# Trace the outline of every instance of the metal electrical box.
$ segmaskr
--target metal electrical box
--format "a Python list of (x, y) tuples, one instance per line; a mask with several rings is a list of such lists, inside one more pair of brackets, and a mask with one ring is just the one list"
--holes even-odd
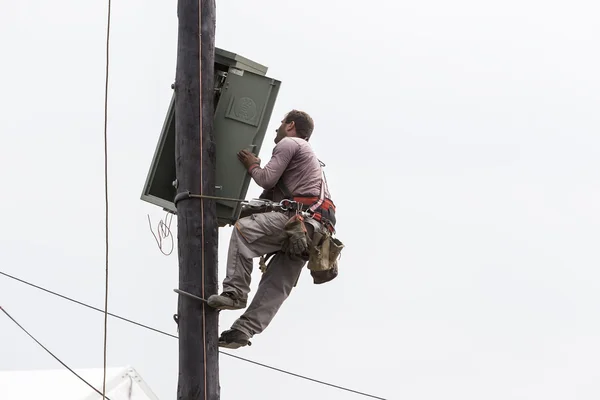
[[(266, 76), (267, 67), (233, 53), (215, 48), (215, 110), (213, 127), (216, 144), (216, 196), (239, 199), (245, 198), (251, 178), (237, 158), (237, 153), (243, 149), (248, 149), (257, 155), (260, 151), (279, 90), (281, 82)], [(175, 150), (175, 92), (172, 97), (142, 193), (142, 200), (161, 207), (169, 212), (176, 213), (176, 208), (173, 201), (177, 191), (173, 184), (176, 179)], [(217, 201), (217, 215), (219, 227), (235, 223), (241, 210), (241, 203), (228, 201)]]

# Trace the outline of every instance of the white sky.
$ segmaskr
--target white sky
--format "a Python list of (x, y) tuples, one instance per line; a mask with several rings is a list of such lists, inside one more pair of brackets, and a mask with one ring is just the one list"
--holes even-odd
[[(391, 399), (505, 400), (509, 399), (597, 399), (600, 395), (599, 289), (600, 153), (599, 3), (515, 0), (500, 2), (424, 0), (410, 3), (374, 0), (365, 4), (337, 1), (228, 0), (217, 3), (217, 45), (269, 66), (269, 74), (283, 83), (260, 157), (268, 160), (277, 123), (290, 108), (305, 109), (316, 119), (312, 144), (324, 162), (338, 212), (338, 235), (345, 244), (340, 277), (328, 285), (315, 286), (305, 271), (300, 283), (267, 330), (234, 354)], [(2, 270), (102, 308), (104, 291), (103, 102), (106, 1), (2, 1), (0, 17), (1, 72), (0, 117), (0, 208), (4, 210), (0, 244)], [(139, 199), (170, 98), (175, 73), (177, 28), (176, 1), (113, 1), (109, 110), (110, 260), (110, 311), (176, 334), (172, 315), (176, 312), (177, 256), (163, 257), (148, 229), (147, 213), (155, 225), (165, 213)], [(72, 368), (96, 368), (102, 365), (103, 316), (0, 276), (0, 304)], [(161, 400), (176, 399), (178, 341), (113, 319), (109, 323), (109, 365), (133, 365)], [(224, 357), (220, 358), (222, 399), (352, 399), (360, 397)], [(58, 364), (6, 318), (0, 315), (0, 366), (1, 370), (56, 368)], [(220, 229), (220, 281), (224, 277), (229, 228)], [(241, 312), (221, 313), (221, 330), (227, 328)], [(261, 193), (254, 183), (247, 196)], [(260, 274), (255, 271), (252, 295)]]

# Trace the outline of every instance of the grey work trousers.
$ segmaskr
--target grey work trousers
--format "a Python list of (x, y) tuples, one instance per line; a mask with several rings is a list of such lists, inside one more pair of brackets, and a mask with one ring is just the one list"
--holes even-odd
[[(223, 283), (223, 291), (232, 293), (238, 299), (247, 301), (250, 290), (251, 276), (254, 258), (280, 250), (285, 237), (284, 226), (291, 216), (278, 212), (268, 212), (249, 216), (238, 220), (232, 232), (228, 254), (226, 277)], [(251, 303), (242, 316), (235, 321), (232, 327), (250, 336), (261, 333), (269, 324), (291, 292), (297, 281), (306, 262), (302, 260), (293, 260), (281, 252), (273, 256), (266, 271), (262, 276), (256, 293)], [(318, 222), (308, 219), (305, 222), (310, 238), (316, 229), (321, 229)]]

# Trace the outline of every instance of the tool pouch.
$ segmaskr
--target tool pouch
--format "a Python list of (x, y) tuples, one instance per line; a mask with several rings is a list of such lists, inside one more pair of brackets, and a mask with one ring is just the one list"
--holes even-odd
[(313, 244), (309, 255), (309, 259), (307, 267), (311, 271), (311, 275), (315, 284), (321, 284), (333, 280), (338, 274), (338, 260), (345, 245), (338, 239), (333, 237), (327, 230), (323, 232), (315, 232), (313, 238)]

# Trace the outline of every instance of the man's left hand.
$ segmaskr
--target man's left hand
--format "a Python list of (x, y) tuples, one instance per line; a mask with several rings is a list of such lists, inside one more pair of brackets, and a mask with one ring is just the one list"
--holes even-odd
[(241, 150), (237, 155), (240, 162), (244, 165), (246, 169), (249, 169), (253, 164), (257, 164), (260, 165), (261, 160), (253, 154), (247, 150)]

